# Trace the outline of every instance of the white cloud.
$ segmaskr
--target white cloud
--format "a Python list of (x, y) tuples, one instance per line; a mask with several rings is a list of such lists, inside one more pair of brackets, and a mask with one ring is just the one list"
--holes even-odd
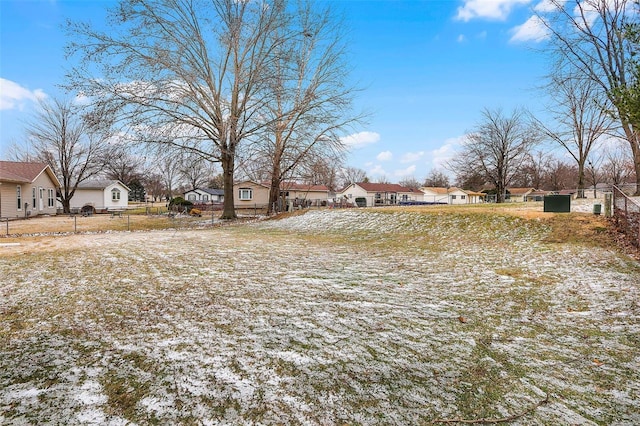
[(381, 165), (374, 165), (368, 170), (367, 175), (370, 176), (384, 176), (388, 173), (383, 169)]
[(24, 101), (37, 102), (38, 100), (46, 98), (47, 96), (40, 88), (32, 91), (19, 85), (18, 83), (6, 79), (0, 78), (0, 110), (22, 109)]
[(395, 170), (394, 172), (394, 176), (401, 178), (410, 176), (414, 176), (416, 171), (416, 165), (412, 165), (404, 169)]
[(401, 163), (408, 163), (415, 162), (419, 160), (423, 157), (425, 153), (424, 151), (419, 151), (421, 152), (414, 152), (416, 153), (409, 152), (404, 154), (401, 159)]
[(459, 136), (461, 137), (447, 139), (443, 145), (429, 153), (432, 159), (432, 163), (434, 167), (439, 169), (444, 168), (447, 162), (453, 158), (457, 150), (462, 144), (462, 142), (467, 138), (464, 136)]
[(461, 43), (465, 41), (466, 39), (464, 35), (462, 34), (460, 34), (457, 38), (457, 42)]
[[(534, 7), (534, 11), (539, 12), (545, 13), (557, 11), (558, 7), (553, 1), (549, 0), (543, 0)], [(567, 0), (555, 0), (558, 4), (558, 5), (562, 7)]]
[(459, 7), (457, 11), (456, 19), (467, 22), (476, 18), (482, 18), (498, 20), (505, 20), (515, 6), (527, 4), (531, 2), (531, 0), (464, 0), (463, 6)]
[(380, 140), (380, 135), (375, 132), (364, 131), (347, 136), (341, 138), (342, 143), (349, 149), (354, 149), (364, 147), (364, 146), (376, 143)]
[(80, 93), (76, 95), (73, 101), (74, 104), (77, 105), (88, 105), (90, 102), (90, 98), (85, 95), (81, 93)]
[(549, 37), (549, 31), (540, 17), (533, 15), (524, 24), (514, 27), (511, 31), (513, 34), (509, 42), (521, 42), (532, 41), (539, 42)]
[(588, 2), (578, 2), (574, 8), (574, 14), (577, 19), (577, 24), (582, 30), (586, 26), (590, 28), (599, 17), (599, 13), (598, 9), (603, 6), (601, 5), (596, 6), (592, 3)]
[(378, 161), (388, 161), (392, 160), (393, 156), (392, 152), (388, 151), (384, 151), (380, 153), (376, 157)]

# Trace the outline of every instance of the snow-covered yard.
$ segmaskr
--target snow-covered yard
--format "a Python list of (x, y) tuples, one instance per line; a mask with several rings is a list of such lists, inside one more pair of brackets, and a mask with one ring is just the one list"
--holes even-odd
[(577, 424), (640, 425), (640, 265), (618, 252), (589, 245), (552, 243), (552, 229), (545, 220), (502, 215), (353, 210), (319, 210), (286, 219), (211, 229), (65, 236), (0, 248), (0, 424), (319, 424), (424, 424), (440, 419), (510, 418), (519, 425)]

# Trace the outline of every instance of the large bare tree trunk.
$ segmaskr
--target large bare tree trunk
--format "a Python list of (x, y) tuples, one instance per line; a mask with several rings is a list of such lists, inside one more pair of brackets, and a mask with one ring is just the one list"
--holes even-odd
[(235, 157), (235, 153), (225, 153), (222, 157), (222, 161), (221, 165), (223, 170), (224, 184), (224, 192), (223, 211), (220, 219), (228, 220), (237, 218), (235, 210), (234, 199), (234, 179)]
[(625, 134), (626, 138), (629, 143), (632, 154), (634, 165), (636, 185), (635, 195), (639, 197), (640, 193), (640, 136), (639, 132), (632, 130), (630, 125), (623, 123), (623, 130)]

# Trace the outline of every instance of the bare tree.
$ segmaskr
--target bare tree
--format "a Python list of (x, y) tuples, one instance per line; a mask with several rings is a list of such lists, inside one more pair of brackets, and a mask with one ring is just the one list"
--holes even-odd
[(303, 164), (302, 170), (300, 175), (303, 182), (312, 185), (325, 185), (330, 191), (334, 191), (338, 189), (338, 170), (339, 162), (335, 161), (330, 158), (319, 158), (315, 159), (310, 159)]
[(270, 191), (268, 208), (270, 213), (280, 195), (281, 182), (288, 179), (296, 179), (305, 172), (298, 169), (318, 159), (336, 157), (345, 149), (340, 137), (343, 130), (361, 119), (350, 112), (355, 89), (347, 84), (349, 67), (346, 56), (344, 30), (328, 6), (323, 9), (314, 1), (301, 1), (296, 4), (292, 3), (283, 18), (286, 22), (279, 31), (272, 33), (273, 37), (287, 40), (283, 43), (275, 43), (275, 60), (271, 61), (267, 72), (270, 80), (267, 119), (270, 123), (265, 134), (258, 139), (256, 155), (269, 159)]
[(527, 154), (525, 160), (513, 180), (512, 186), (521, 187), (531, 187), (539, 189), (544, 187), (550, 164), (552, 160), (551, 154), (542, 150), (537, 150)]
[(545, 188), (554, 191), (559, 191), (565, 189), (575, 188), (577, 179), (577, 168), (576, 166), (560, 160), (558, 159), (550, 161), (545, 181)]
[(339, 179), (341, 182), (341, 186), (344, 187), (348, 186), (349, 184), (363, 182), (368, 181), (367, 175), (366, 171), (355, 167), (348, 166), (343, 168), (339, 172)]
[(186, 186), (189, 190), (201, 187), (206, 184), (208, 180), (214, 175), (215, 170), (214, 163), (191, 151), (186, 151), (179, 154), (179, 172)]
[(144, 160), (141, 158), (136, 156), (131, 153), (128, 146), (121, 145), (113, 148), (109, 161), (105, 162), (105, 173), (107, 178), (121, 181), (123, 183), (128, 186), (132, 182), (135, 180), (141, 181), (144, 171)]
[(71, 71), (69, 86), (92, 99), (95, 109), (112, 112), (118, 119), (114, 124), (125, 123), (136, 140), (177, 147), (197, 153), (207, 159), (220, 162), (224, 177), (224, 204), (222, 218), (235, 218), (233, 190), (236, 153), (240, 144), (270, 123), (257, 119), (266, 104), (265, 90), (268, 79), (267, 70), (278, 44), (285, 41), (277, 37), (286, 8), (285, 0), (259, 2), (230, 0), (161, 0), (150, 2), (143, 0), (123, 0), (109, 11), (110, 30), (102, 32), (84, 23), (71, 23), (69, 28), (74, 41), (68, 46), (69, 54), (78, 54), (82, 60), (80, 66)]
[(433, 169), (425, 179), (422, 186), (429, 187), (450, 187), (450, 181), (449, 176), (442, 171), (441, 170)]
[(587, 165), (586, 172), (587, 178), (591, 184), (593, 189), (593, 195), (595, 199), (597, 192), (597, 185), (603, 181), (605, 177), (605, 174), (602, 168), (602, 165), (604, 161), (604, 155), (599, 155), (594, 158), (589, 160)]
[(217, 174), (212, 176), (211, 176), (207, 182), (208, 189), (209, 188), (222, 189), (224, 185), (224, 180), (222, 174)]
[(533, 127), (526, 119), (525, 111), (517, 110), (507, 117), (499, 110), (494, 111), (486, 109), (482, 112), (483, 120), (472, 132), (468, 134), (462, 148), (461, 154), (449, 163), (449, 167), (454, 170), (471, 175), (476, 171), (480, 173), (486, 181), (491, 182), (495, 187), (497, 194), (497, 202), (503, 202), (507, 188), (516, 174), (520, 169), (532, 147), (539, 141), (539, 135)]
[(166, 189), (164, 185), (162, 176), (158, 172), (154, 172), (145, 176), (143, 181), (147, 195), (151, 196), (153, 201), (161, 200), (166, 193)]
[(554, 120), (554, 126), (545, 125), (543, 121), (537, 121), (542, 132), (554, 142), (560, 145), (576, 161), (578, 173), (578, 179), (577, 183), (578, 197), (584, 197), (585, 179), (585, 166), (591, 151), (604, 134), (611, 129), (612, 121), (607, 108), (608, 101), (600, 86), (593, 81), (576, 72), (568, 65), (568, 70), (560, 64), (556, 64), (552, 73), (549, 78), (549, 84), (547, 88), (553, 104), (549, 106), (549, 110)]
[(455, 186), (465, 189), (469, 189), (475, 191), (480, 191), (484, 190), (487, 183), (487, 181), (484, 174), (477, 169), (467, 168), (463, 170), (455, 170)]
[(403, 178), (403, 179), (399, 181), (399, 185), (403, 186), (407, 188), (416, 189), (420, 188), (422, 185), (415, 177), (411, 176), (409, 177)]
[(165, 192), (165, 197), (169, 200), (173, 199), (174, 195), (174, 192), (180, 184), (179, 180), (180, 174), (180, 165), (179, 158), (176, 154), (168, 153), (163, 155), (159, 155), (156, 161), (155, 161), (158, 172), (162, 182), (162, 186)]
[(632, 74), (634, 49), (632, 41), (627, 36), (629, 26), (638, 25), (638, 12), (633, 9), (633, 0), (585, 0), (573, 2), (566, 2), (562, 0), (549, 0), (555, 7), (555, 12), (549, 15), (541, 13), (540, 17), (552, 34), (551, 41), (554, 54), (570, 63), (583, 77), (596, 83), (606, 95), (612, 106), (611, 112), (616, 118), (622, 132), (629, 145), (632, 155), (636, 174), (637, 194), (640, 195), (640, 115), (630, 112), (627, 94), (635, 80)]
[(108, 136), (88, 123), (80, 110), (70, 102), (57, 99), (40, 101), (39, 109), (26, 124), (26, 131), (29, 138), (30, 147), (32, 154), (41, 161), (49, 165), (61, 182), (59, 198), (65, 213), (70, 213), (70, 202), (75, 193), (78, 184), (102, 172), (108, 161), (110, 150), (108, 142)]
[(602, 167), (603, 178), (607, 182), (614, 185), (622, 185), (630, 181), (635, 178), (634, 173), (633, 162), (628, 150), (623, 147), (620, 143), (604, 151), (604, 157)]

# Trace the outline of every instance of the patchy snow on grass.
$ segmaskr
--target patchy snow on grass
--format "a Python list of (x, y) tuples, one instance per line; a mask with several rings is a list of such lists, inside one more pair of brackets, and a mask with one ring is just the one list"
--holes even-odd
[(548, 396), (549, 402), (516, 419), (512, 424), (640, 424), (640, 266), (622, 254), (597, 247), (545, 242), (552, 229), (543, 221), (502, 215), (355, 210), (313, 211), (289, 218), (213, 229), (58, 237), (67, 243), (29, 253), (29, 243), (0, 259), (0, 422), (11, 424), (368, 424), (420, 424), (443, 418), (496, 418), (518, 415)]

